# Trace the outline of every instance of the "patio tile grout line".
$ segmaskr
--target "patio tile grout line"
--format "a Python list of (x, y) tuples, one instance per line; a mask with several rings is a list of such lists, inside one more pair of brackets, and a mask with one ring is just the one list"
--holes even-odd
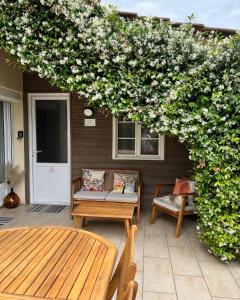
[(198, 265), (202, 275), (204, 281), (206, 285), (208, 291), (211, 298), (212, 300), (212, 296), (213, 297), (211, 293), (208, 285), (204, 275), (200, 264), (198, 258), (197, 260), (197, 256), (194, 249), (192, 242), (187, 230), (186, 231), (187, 235), (189, 239), (191, 246), (193, 252)]
[(175, 289), (175, 292), (177, 300), (179, 299), (176, 286), (175, 277), (173, 272), (173, 268), (172, 261), (170, 253), (170, 248), (167, 235), (165, 228), (164, 227), (164, 231), (166, 239), (168, 251), (169, 257), (170, 262), (171, 266), (172, 275)]
[[(229, 267), (229, 265), (226, 265), (228, 270), (229, 270), (229, 271), (231, 275), (235, 281), (240, 291), (240, 284), (239, 286), (237, 279), (238, 281), (237, 277), (236, 279), (232, 271)], [(233, 299), (234, 299), (234, 298), (233, 297)]]
[(144, 248), (145, 250), (145, 229), (146, 223), (146, 219), (144, 216), (143, 232), (143, 250), (142, 257), (143, 255), (142, 259), (143, 263), (142, 261), (142, 300), (144, 300), (144, 273), (145, 259), (144, 259), (145, 257), (144, 252), (145, 254)]

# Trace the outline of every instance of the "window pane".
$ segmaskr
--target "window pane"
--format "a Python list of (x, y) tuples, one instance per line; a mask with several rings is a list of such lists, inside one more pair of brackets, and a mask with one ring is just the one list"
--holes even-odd
[(62, 100), (36, 100), (36, 123), (37, 151), (42, 151), (37, 154), (37, 163), (67, 163), (68, 150), (67, 131), (67, 102)]
[(158, 140), (151, 140), (143, 139), (141, 142), (141, 154), (144, 155), (156, 155), (160, 154), (158, 152)]
[(135, 140), (133, 139), (119, 139), (118, 142), (118, 154), (133, 155), (135, 154)]
[(143, 139), (154, 138), (158, 138), (158, 134), (156, 133), (149, 133), (151, 132), (147, 129), (142, 128), (141, 131), (142, 140)]
[(119, 138), (123, 137), (128, 138), (132, 137), (133, 139), (135, 136), (135, 123), (129, 122), (123, 123), (125, 122), (119, 122), (118, 125), (118, 136)]
[(4, 142), (4, 117), (3, 106), (3, 102), (0, 102), (0, 184), (4, 182), (4, 176), (5, 158), (5, 152), (4, 147), (5, 149)]

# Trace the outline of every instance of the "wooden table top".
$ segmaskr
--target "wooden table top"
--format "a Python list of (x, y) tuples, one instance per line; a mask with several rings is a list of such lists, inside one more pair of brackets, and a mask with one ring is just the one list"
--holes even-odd
[(81, 204), (80, 204), (73, 209), (72, 214), (74, 216), (98, 217), (107, 218), (128, 219), (132, 219), (134, 211), (134, 205), (129, 203), (117, 203), (95, 202), (86, 201), (86, 203), (82, 201)]
[(74, 228), (49, 226), (45, 227), (29, 227), (0, 230), (0, 299), (16, 299), (20, 300), (25, 299), (64, 299), (101, 300), (105, 299), (115, 260), (117, 251), (113, 244), (99, 236), (92, 233)]

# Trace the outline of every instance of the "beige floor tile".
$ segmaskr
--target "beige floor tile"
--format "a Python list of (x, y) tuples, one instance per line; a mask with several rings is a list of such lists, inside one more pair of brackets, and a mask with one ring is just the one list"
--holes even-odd
[(174, 275), (177, 292), (178, 300), (211, 300), (211, 297), (203, 277), (185, 276)]
[(137, 266), (137, 270), (141, 272), (143, 271), (143, 260), (144, 248), (143, 244), (139, 244), (138, 241), (135, 245), (134, 256), (134, 260)]
[[(212, 300), (233, 300), (233, 298), (222, 298), (212, 297)], [(240, 298), (234, 298), (234, 300), (240, 300)]]
[(163, 220), (159, 219), (157, 219), (154, 224), (149, 224), (148, 220), (147, 222), (146, 220), (145, 227), (145, 234), (148, 235), (155, 235), (159, 236), (160, 235), (165, 235), (164, 222)]
[(175, 231), (173, 236), (170, 235), (170, 234), (167, 236), (168, 246), (179, 247), (191, 247), (191, 244), (187, 234), (185, 233), (181, 233), (181, 234), (178, 239), (177, 237), (176, 239), (175, 235)]
[(208, 248), (200, 240), (196, 238), (190, 238), (190, 240), (192, 247), (193, 248), (198, 261), (205, 261), (214, 262), (218, 261), (218, 259), (208, 252)]
[(229, 268), (235, 279), (236, 279), (240, 280), (240, 262), (234, 261), (236, 262), (232, 262), (228, 264), (228, 268)]
[(149, 292), (144, 292), (143, 295), (143, 300), (177, 300), (176, 294), (157, 293)]
[(183, 247), (169, 247), (170, 255), (172, 264), (173, 272), (174, 274), (181, 275), (183, 275), (202, 276), (202, 274), (197, 261), (194, 254), (193, 250), (191, 248)]
[(146, 234), (144, 241), (144, 256), (150, 257), (169, 258), (169, 254), (166, 236), (164, 235), (154, 236), (156, 235), (148, 235)]
[(143, 291), (146, 292), (150, 291), (151, 292), (173, 293), (175, 293), (175, 289), (173, 276), (171, 266), (170, 260), (168, 259), (156, 258), (151, 258), (145, 257), (144, 260), (144, 268), (143, 287)]
[(143, 300), (143, 272), (137, 272), (135, 278), (136, 283), (137, 281), (138, 286), (138, 290), (136, 300)]
[(238, 298), (240, 298), (240, 289), (228, 268), (225, 264), (218, 262), (219, 263), (205, 262), (200, 262), (200, 265), (205, 279), (211, 294), (214, 297)]

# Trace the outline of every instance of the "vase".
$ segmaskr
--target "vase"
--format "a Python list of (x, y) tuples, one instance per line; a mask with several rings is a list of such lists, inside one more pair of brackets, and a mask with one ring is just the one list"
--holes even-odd
[(10, 192), (4, 199), (4, 206), (7, 208), (14, 208), (18, 207), (20, 203), (20, 199), (18, 195), (15, 193), (13, 188), (11, 188)]

